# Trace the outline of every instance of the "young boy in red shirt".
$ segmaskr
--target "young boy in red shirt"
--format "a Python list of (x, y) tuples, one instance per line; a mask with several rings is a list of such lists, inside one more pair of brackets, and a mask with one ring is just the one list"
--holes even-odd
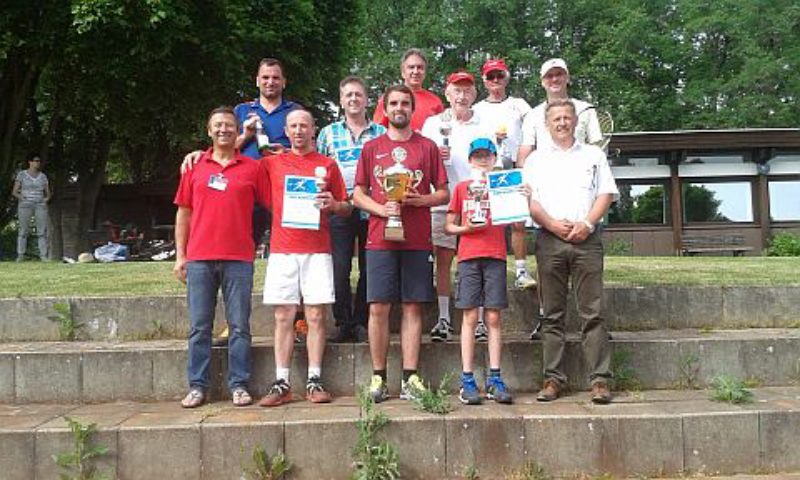
[(462, 403), (472, 405), (480, 404), (483, 400), (473, 373), (475, 343), (474, 332), (478, 322), (479, 308), (484, 306), (484, 317), (488, 332), (489, 370), (485, 385), (485, 391), (488, 398), (500, 403), (512, 403), (512, 397), (502, 379), (500, 371), (502, 342), (501, 335), (501, 310), (508, 306), (506, 291), (506, 245), (504, 227), (492, 225), (487, 206), (488, 193), (486, 189), (485, 174), (493, 169), (496, 158), (496, 147), (489, 138), (478, 138), (471, 142), (469, 149), (469, 161), (473, 171), (473, 179), (464, 181), (456, 186), (448, 210), (445, 228), (446, 233), (460, 236), (457, 253), (457, 263), (458, 281), (455, 306), (463, 311), (461, 334), (462, 372), (459, 398)]

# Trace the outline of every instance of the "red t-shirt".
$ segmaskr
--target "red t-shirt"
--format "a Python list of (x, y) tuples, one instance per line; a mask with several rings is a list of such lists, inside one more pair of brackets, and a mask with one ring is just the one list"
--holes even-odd
[(262, 164), (268, 173), (273, 207), (272, 226), (270, 240), (270, 251), (276, 253), (331, 253), (329, 219), (329, 214), (321, 212), (319, 230), (282, 227), (285, 175), (293, 175), (314, 177), (315, 167), (322, 166), (326, 168), (326, 189), (331, 192), (336, 200), (341, 201), (345, 200), (347, 196), (344, 182), (336, 162), (332, 159), (313, 151), (301, 156), (290, 151), (283, 154), (262, 158)]
[[(490, 212), (485, 207), (487, 219), (487, 227), (466, 234), (460, 235), (457, 253), (457, 258), (459, 262), (476, 258), (491, 258), (506, 261), (505, 227), (501, 225), (492, 225)], [(460, 182), (456, 187), (447, 212), (460, 214), (462, 224), (464, 218), (472, 212), (472, 203), (468, 194), (468, 187), (472, 180)], [(484, 201), (488, 194), (484, 193)]]
[[(439, 188), (447, 188), (447, 174), (435, 143), (417, 133), (413, 133), (408, 141), (400, 142), (393, 141), (386, 135), (382, 135), (364, 145), (357, 167), (355, 185), (366, 187), (371, 198), (381, 204), (386, 203), (386, 197), (377, 175), (395, 164), (392, 153), (394, 149), (403, 149), (407, 155), (402, 164), (413, 172), (421, 172), (421, 179), (416, 188), (419, 194), (428, 194)], [(366, 248), (376, 250), (432, 250), (430, 208), (403, 206), (400, 211), (406, 240), (402, 242), (384, 240), (384, 229), (388, 219), (375, 215), (369, 216), (369, 227)]]
[[(426, 119), (431, 116), (444, 112), (444, 107), (441, 100), (436, 94), (424, 89), (413, 91), (415, 100), (415, 108), (411, 120), (410, 125), (413, 131), (417, 132), (421, 131)], [(385, 114), (383, 104), (383, 96), (381, 96), (374, 112), (373, 119), (374, 122), (388, 127), (388, 119)]]
[(260, 162), (237, 152), (233, 160), (224, 167), (212, 159), (214, 150), (210, 149), (203, 153), (195, 167), (182, 175), (174, 201), (175, 205), (192, 209), (187, 247), (187, 261), (216, 260), (254, 261), (255, 249), (252, 237), (252, 213), (256, 200), (266, 207), (270, 207), (270, 193), (267, 175), (260, 167)]

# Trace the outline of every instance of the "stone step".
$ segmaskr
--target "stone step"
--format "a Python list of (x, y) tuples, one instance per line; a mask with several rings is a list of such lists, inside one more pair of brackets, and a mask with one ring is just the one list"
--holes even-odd
[[(463, 406), (453, 397), (454, 412), (441, 416), (415, 410), (409, 402), (393, 398), (376, 407), (391, 419), (380, 436), (398, 449), (401, 478), (464, 478), (465, 470), (474, 466), (481, 479), (502, 478), (529, 462), (538, 462), (547, 474), (578, 478), (604, 474), (606, 478), (779, 472), (800, 470), (800, 388), (756, 388), (754, 403), (739, 406), (709, 401), (707, 391), (641, 391), (634, 395), (619, 395), (610, 406), (590, 405), (584, 392), (568, 396), (549, 404), (536, 403), (532, 394), (517, 394), (514, 405)], [(313, 405), (301, 400), (271, 410), (253, 406), (236, 409), (227, 402), (209, 404), (194, 410), (182, 410), (177, 403), (116, 403), (93, 405), (0, 405), (0, 460), (4, 480), (50, 479), (61, 473), (51, 456), (75, 448), (64, 417), (98, 425), (90, 444), (106, 446), (109, 452), (94, 463), (105, 475), (126, 480), (181, 478), (204, 479), (239, 479), (257, 444), (271, 454), (283, 452), (293, 465), (292, 479), (347, 479), (352, 469), (351, 452), (357, 438), (357, 424), (362, 412), (353, 397), (340, 397), (329, 405)]]
[[(134, 342), (38, 342), (0, 345), (0, 402), (77, 402), (92, 403), (117, 400), (160, 400), (180, 398), (186, 390), (186, 342), (178, 339)], [(618, 361), (626, 360), (614, 369), (629, 380), (624, 388), (665, 389), (682, 385), (705, 386), (716, 374), (729, 374), (755, 385), (787, 385), (800, 382), (800, 329), (750, 329), (710, 331), (686, 330), (663, 330), (639, 332), (613, 332), (612, 346)], [(353, 395), (357, 385), (368, 383), (372, 370), (367, 344), (328, 344), (323, 364), (323, 380), (335, 395)], [(523, 336), (508, 336), (504, 339), (503, 376), (514, 392), (532, 392), (538, 390), (542, 377), (542, 342), (532, 342)], [(461, 372), (460, 347), (457, 338), (448, 343), (423, 343), (420, 356), (420, 374), (436, 386), (445, 374)], [(254, 343), (251, 388), (255, 394), (263, 394), (274, 379), (273, 347), (269, 338), (257, 338)], [(579, 338), (570, 335), (565, 355), (565, 369), (573, 389), (588, 389)], [(212, 398), (227, 398), (225, 383), (227, 349), (215, 347), (212, 359)], [(392, 392), (396, 394), (400, 380), (400, 347), (395, 336), (390, 349), (388, 376)], [(294, 351), (291, 383), (304, 386), (307, 366), (305, 350), (301, 344)], [(482, 380), (488, 360), (485, 344), (479, 344), (475, 355), (476, 374)]]
[[(701, 287), (653, 286), (649, 287), (610, 287), (605, 290), (605, 316), (611, 329), (632, 331), (687, 328), (728, 329), (761, 327), (778, 328), (800, 327), (800, 287)], [(81, 325), (80, 338), (86, 340), (142, 340), (162, 338), (184, 338), (188, 329), (188, 311), (185, 298), (178, 296), (159, 297), (75, 298), (42, 298), (0, 299), (0, 342), (29, 341), (59, 341), (58, 323), (49, 317), (56, 317), (55, 304), (70, 304), (74, 322)], [(509, 308), (503, 312), (504, 331), (509, 334), (530, 332), (538, 309), (535, 290), (510, 289), (509, 294)], [(251, 327), (255, 336), (270, 336), (273, 329), (273, 310), (261, 303), (261, 297), (254, 294)], [(566, 321), (568, 330), (577, 331), (579, 321), (571, 299)], [(435, 322), (439, 311), (432, 304), (425, 311), (425, 330), (429, 330)], [(450, 314), (457, 329), (460, 324), (460, 313), (453, 308)], [(398, 332), (398, 316), (395, 311), (392, 330)], [(221, 300), (216, 318), (224, 318)], [(333, 326), (333, 317), (329, 315), (329, 325)]]

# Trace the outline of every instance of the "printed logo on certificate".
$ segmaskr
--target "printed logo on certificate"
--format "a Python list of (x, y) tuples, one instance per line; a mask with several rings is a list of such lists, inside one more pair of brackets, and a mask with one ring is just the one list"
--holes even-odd
[(348, 194), (351, 193), (354, 187), (357, 163), (361, 152), (361, 147), (343, 147), (335, 150), (334, 155), (336, 159), (343, 177)]
[(284, 190), (282, 220), (281, 225), (286, 228), (304, 229), (313, 230), (319, 230), (320, 226), (320, 211), (318, 207), (316, 198), (318, 192), (314, 177), (286, 175), (284, 179)]
[(529, 218), (529, 208), (527, 199), (521, 190), (523, 184), (521, 168), (487, 173), (489, 199), (492, 224), (499, 225), (524, 221)]

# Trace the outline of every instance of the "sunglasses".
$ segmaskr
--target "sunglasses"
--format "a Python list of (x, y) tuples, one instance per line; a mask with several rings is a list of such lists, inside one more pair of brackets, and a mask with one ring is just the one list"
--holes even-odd
[(492, 71), (494, 72), (490, 72), (484, 77), (489, 81), (494, 81), (501, 80), (505, 78), (505, 72), (499, 71)]

